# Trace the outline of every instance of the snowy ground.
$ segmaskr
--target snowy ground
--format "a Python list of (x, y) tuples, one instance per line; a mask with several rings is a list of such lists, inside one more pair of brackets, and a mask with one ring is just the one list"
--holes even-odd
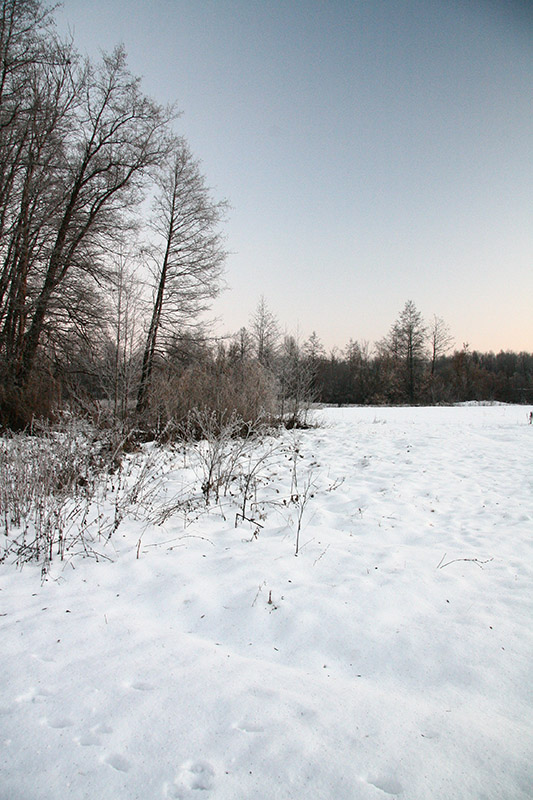
[[(270, 483), (258, 487), (258, 498), (268, 499), (259, 528), (247, 522), (234, 526), (236, 508), (225, 498), (220, 506), (170, 517), (159, 527), (128, 517), (105, 550), (114, 562), (81, 559), (55, 563), (44, 584), (37, 566), (0, 567), (0, 800), (179, 798), (186, 800), (374, 800), (394, 796), (412, 800), (528, 800), (533, 796), (532, 637), (533, 429), (522, 406), (448, 408), (358, 408), (322, 410), (320, 428), (298, 434), (301, 457), (297, 461), (300, 498), (307, 489), (307, 503), (286, 505), (294, 461), (294, 434), (284, 433), (286, 448), (275, 450), (268, 465)], [(192, 471), (177, 454), (160, 488), (163, 503), (190, 486)], [(299, 556), (294, 554), (299, 511), (302, 515)]]

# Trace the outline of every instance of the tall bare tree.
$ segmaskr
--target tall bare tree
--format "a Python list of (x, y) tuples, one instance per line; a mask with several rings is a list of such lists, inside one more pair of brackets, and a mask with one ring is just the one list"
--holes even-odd
[(139, 344), (142, 324), (142, 285), (135, 270), (138, 264), (135, 252), (122, 245), (113, 256), (114, 275), (110, 293), (110, 319), (106, 328), (108, 351), (108, 357), (104, 362), (105, 366), (102, 382), (112, 400), (114, 418), (125, 420), (128, 414), (130, 397), (138, 370), (138, 361), (136, 355)]
[(435, 367), (438, 359), (445, 355), (450, 350), (453, 345), (454, 339), (446, 322), (438, 316), (434, 315), (429, 334), (429, 338), (431, 354), (431, 375), (433, 376), (435, 372)]
[(193, 157), (184, 139), (175, 139), (170, 157), (159, 172), (151, 226), (156, 239), (152, 252), (154, 263), (154, 297), (150, 323), (145, 343), (136, 411), (141, 412), (147, 407), (158, 343), (163, 334), (170, 334), (195, 323), (200, 313), (208, 307), (210, 300), (219, 292), (221, 276), (226, 255), (219, 226), (226, 209), (226, 203), (214, 201), (202, 175), (199, 163)]
[(265, 298), (261, 296), (256, 309), (251, 318), (251, 331), (255, 344), (256, 355), (261, 365), (270, 369), (273, 368), (280, 337), (278, 321), (267, 305)]
[(378, 349), (387, 351), (392, 361), (397, 379), (400, 396), (412, 403), (416, 401), (418, 397), (424, 366), (427, 356), (427, 329), (421, 314), (417, 309), (413, 301), (408, 300), (398, 318), (391, 328), (388, 336)]
[(297, 338), (292, 335), (285, 335), (278, 355), (276, 372), (280, 388), (280, 408), (281, 416), (285, 418), (285, 422), (288, 426), (293, 427), (306, 424), (307, 413), (313, 398), (313, 374), (310, 362), (305, 356)]
[(76, 100), (75, 80), (73, 76), (74, 54), (70, 45), (61, 43), (52, 35), (48, 27), (51, 19), (39, 2), (12, 1), (3, 3), (0, 27), (0, 47), (3, 65), (0, 94), (0, 350), (10, 380), (16, 380), (21, 366), (28, 317), (31, 312), (32, 294), (50, 247), (60, 194), (65, 181), (64, 162), (67, 135), (71, 129)]
[(109, 239), (125, 226), (124, 210), (131, 210), (140, 199), (141, 181), (148, 169), (159, 162), (166, 147), (166, 129), (170, 115), (151, 100), (140, 93), (138, 79), (132, 77), (126, 66), (124, 50), (118, 47), (112, 55), (104, 56), (97, 70), (86, 64), (78, 92), (83, 91), (83, 99), (76, 115), (76, 125), (65, 160), (65, 169), (69, 178), (59, 204), (54, 233), (44, 266), (43, 278), (36, 294), (28, 327), (24, 337), (19, 380), (23, 383), (31, 372), (52, 296), (71, 270), (79, 270), (90, 280), (101, 280), (105, 273), (104, 256)]

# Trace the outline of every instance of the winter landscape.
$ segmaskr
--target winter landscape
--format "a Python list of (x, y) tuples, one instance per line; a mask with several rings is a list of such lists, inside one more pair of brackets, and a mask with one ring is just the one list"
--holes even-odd
[(0, 800), (515, 800), (533, 798), (532, 634), (533, 428), (532, 276), (529, 202), (531, 47), (527, 3), (386, 2), (135, 0), (0, 0)]
[[(396, 796), (410, 800), (525, 800), (532, 796), (532, 537), (533, 431), (525, 405), (473, 405), (449, 407), (374, 407), (326, 408), (313, 412), (314, 428), (263, 435), (260, 440), (198, 441), (161, 447), (148, 443), (129, 455), (92, 490), (80, 479), (77, 498), (41, 508), (41, 518), (26, 516), (26, 532), (6, 520), (0, 574), (1, 683), (0, 688), (0, 798), (7, 800), (174, 798), (216, 800), (375, 800)], [(28, 541), (39, 532), (53, 550), (26, 564), (22, 540)], [(3, 441), (12, 452), (25, 445), (15, 437)], [(3, 501), (14, 504), (4, 472)]]

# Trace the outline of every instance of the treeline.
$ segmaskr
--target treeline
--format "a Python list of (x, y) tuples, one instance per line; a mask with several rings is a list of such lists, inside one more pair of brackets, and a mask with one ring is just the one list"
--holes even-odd
[(521, 352), (479, 353), (464, 343), (461, 349), (455, 349), (448, 325), (436, 315), (427, 323), (412, 301), (407, 302), (385, 337), (371, 346), (365, 342), (350, 341), (344, 350), (327, 353), (316, 333), (300, 344), (292, 335), (281, 336), (277, 322), (262, 298), (251, 320), (249, 330), (243, 328), (224, 352), (227, 358), (243, 357), (254, 358), (272, 373), (286, 411), (304, 407), (309, 400), (330, 404), (444, 404), (477, 400), (516, 403), (533, 403), (533, 353)]
[(365, 344), (351, 341), (343, 352), (316, 356), (316, 344), (311, 348), (315, 353), (312, 360), (313, 386), (317, 399), (325, 403), (388, 404), (430, 404), (463, 402), (476, 400), (521, 403), (533, 402), (533, 354), (524, 352), (479, 353), (464, 343), (461, 349), (453, 349), (453, 340), (447, 325), (441, 318), (435, 316), (427, 325), (413, 303), (409, 300), (384, 339), (376, 343), (372, 350)]
[(420, 380), (413, 394), (402, 389), (401, 366), (398, 375), (398, 365), (380, 354), (369, 355), (367, 350), (354, 343), (343, 352), (320, 358), (314, 371), (313, 386), (314, 396), (321, 402), (331, 404), (446, 404), (471, 401), (489, 401), (513, 403), (533, 403), (533, 354), (525, 352), (480, 353), (466, 346), (452, 354), (440, 357), (436, 362), (433, 373), (428, 360), (420, 376)]

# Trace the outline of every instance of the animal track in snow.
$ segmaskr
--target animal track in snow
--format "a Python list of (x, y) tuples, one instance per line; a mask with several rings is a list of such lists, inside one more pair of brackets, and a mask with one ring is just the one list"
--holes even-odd
[(398, 795), (402, 793), (403, 789), (402, 785), (392, 776), (382, 775), (367, 778), (367, 782), (389, 795)]
[(29, 703), (41, 702), (48, 697), (52, 696), (52, 692), (45, 689), (37, 689), (34, 687), (30, 687), (27, 691), (22, 694), (17, 696), (14, 700), (18, 703), (28, 702)]
[(120, 754), (116, 753), (113, 753), (108, 755), (103, 759), (106, 764), (110, 766), (117, 771), (126, 772), (130, 770), (131, 766), (130, 762), (126, 758)]
[(74, 737), (74, 739), (81, 747), (99, 746), (103, 743), (101, 743), (100, 735), (107, 735), (112, 733), (113, 729), (104, 723), (98, 723), (90, 728), (90, 730), (78, 736)]
[(248, 720), (244, 720), (234, 726), (237, 729), (243, 732), (248, 733), (260, 733), (264, 732), (264, 728), (258, 724), (252, 722)]
[(183, 764), (177, 777), (172, 785), (166, 784), (164, 788), (164, 793), (166, 797), (173, 798), (173, 800), (192, 800), (197, 796), (196, 792), (203, 791), (208, 792), (213, 788), (214, 770), (209, 763), (201, 760), (189, 761)]
[(137, 682), (133, 684), (131, 684), (131, 688), (136, 690), (139, 691), (153, 691), (155, 687), (148, 683), (144, 682)]
[(140, 681), (132, 682), (124, 682), (122, 686), (126, 689), (132, 689), (138, 691), (153, 691), (155, 687), (147, 682)]
[(93, 746), (100, 746), (101, 743), (99, 738), (95, 734), (90, 733), (75, 737), (75, 740), (79, 745), (84, 747)]
[(432, 729), (428, 729), (421, 733), (421, 737), (428, 739), (436, 739), (436, 740), (440, 739), (440, 734)]
[(54, 717), (50, 719), (46, 719), (47, 725), (51, 728), (57, 729), (61, 729), (71, 727), (74, 725), (74, 721), (68, 717)]
[(91, 732), (95, 734), (109, 734), (113, 733), (113, 729), (105, 723), (99, 723), (91, 728)]

